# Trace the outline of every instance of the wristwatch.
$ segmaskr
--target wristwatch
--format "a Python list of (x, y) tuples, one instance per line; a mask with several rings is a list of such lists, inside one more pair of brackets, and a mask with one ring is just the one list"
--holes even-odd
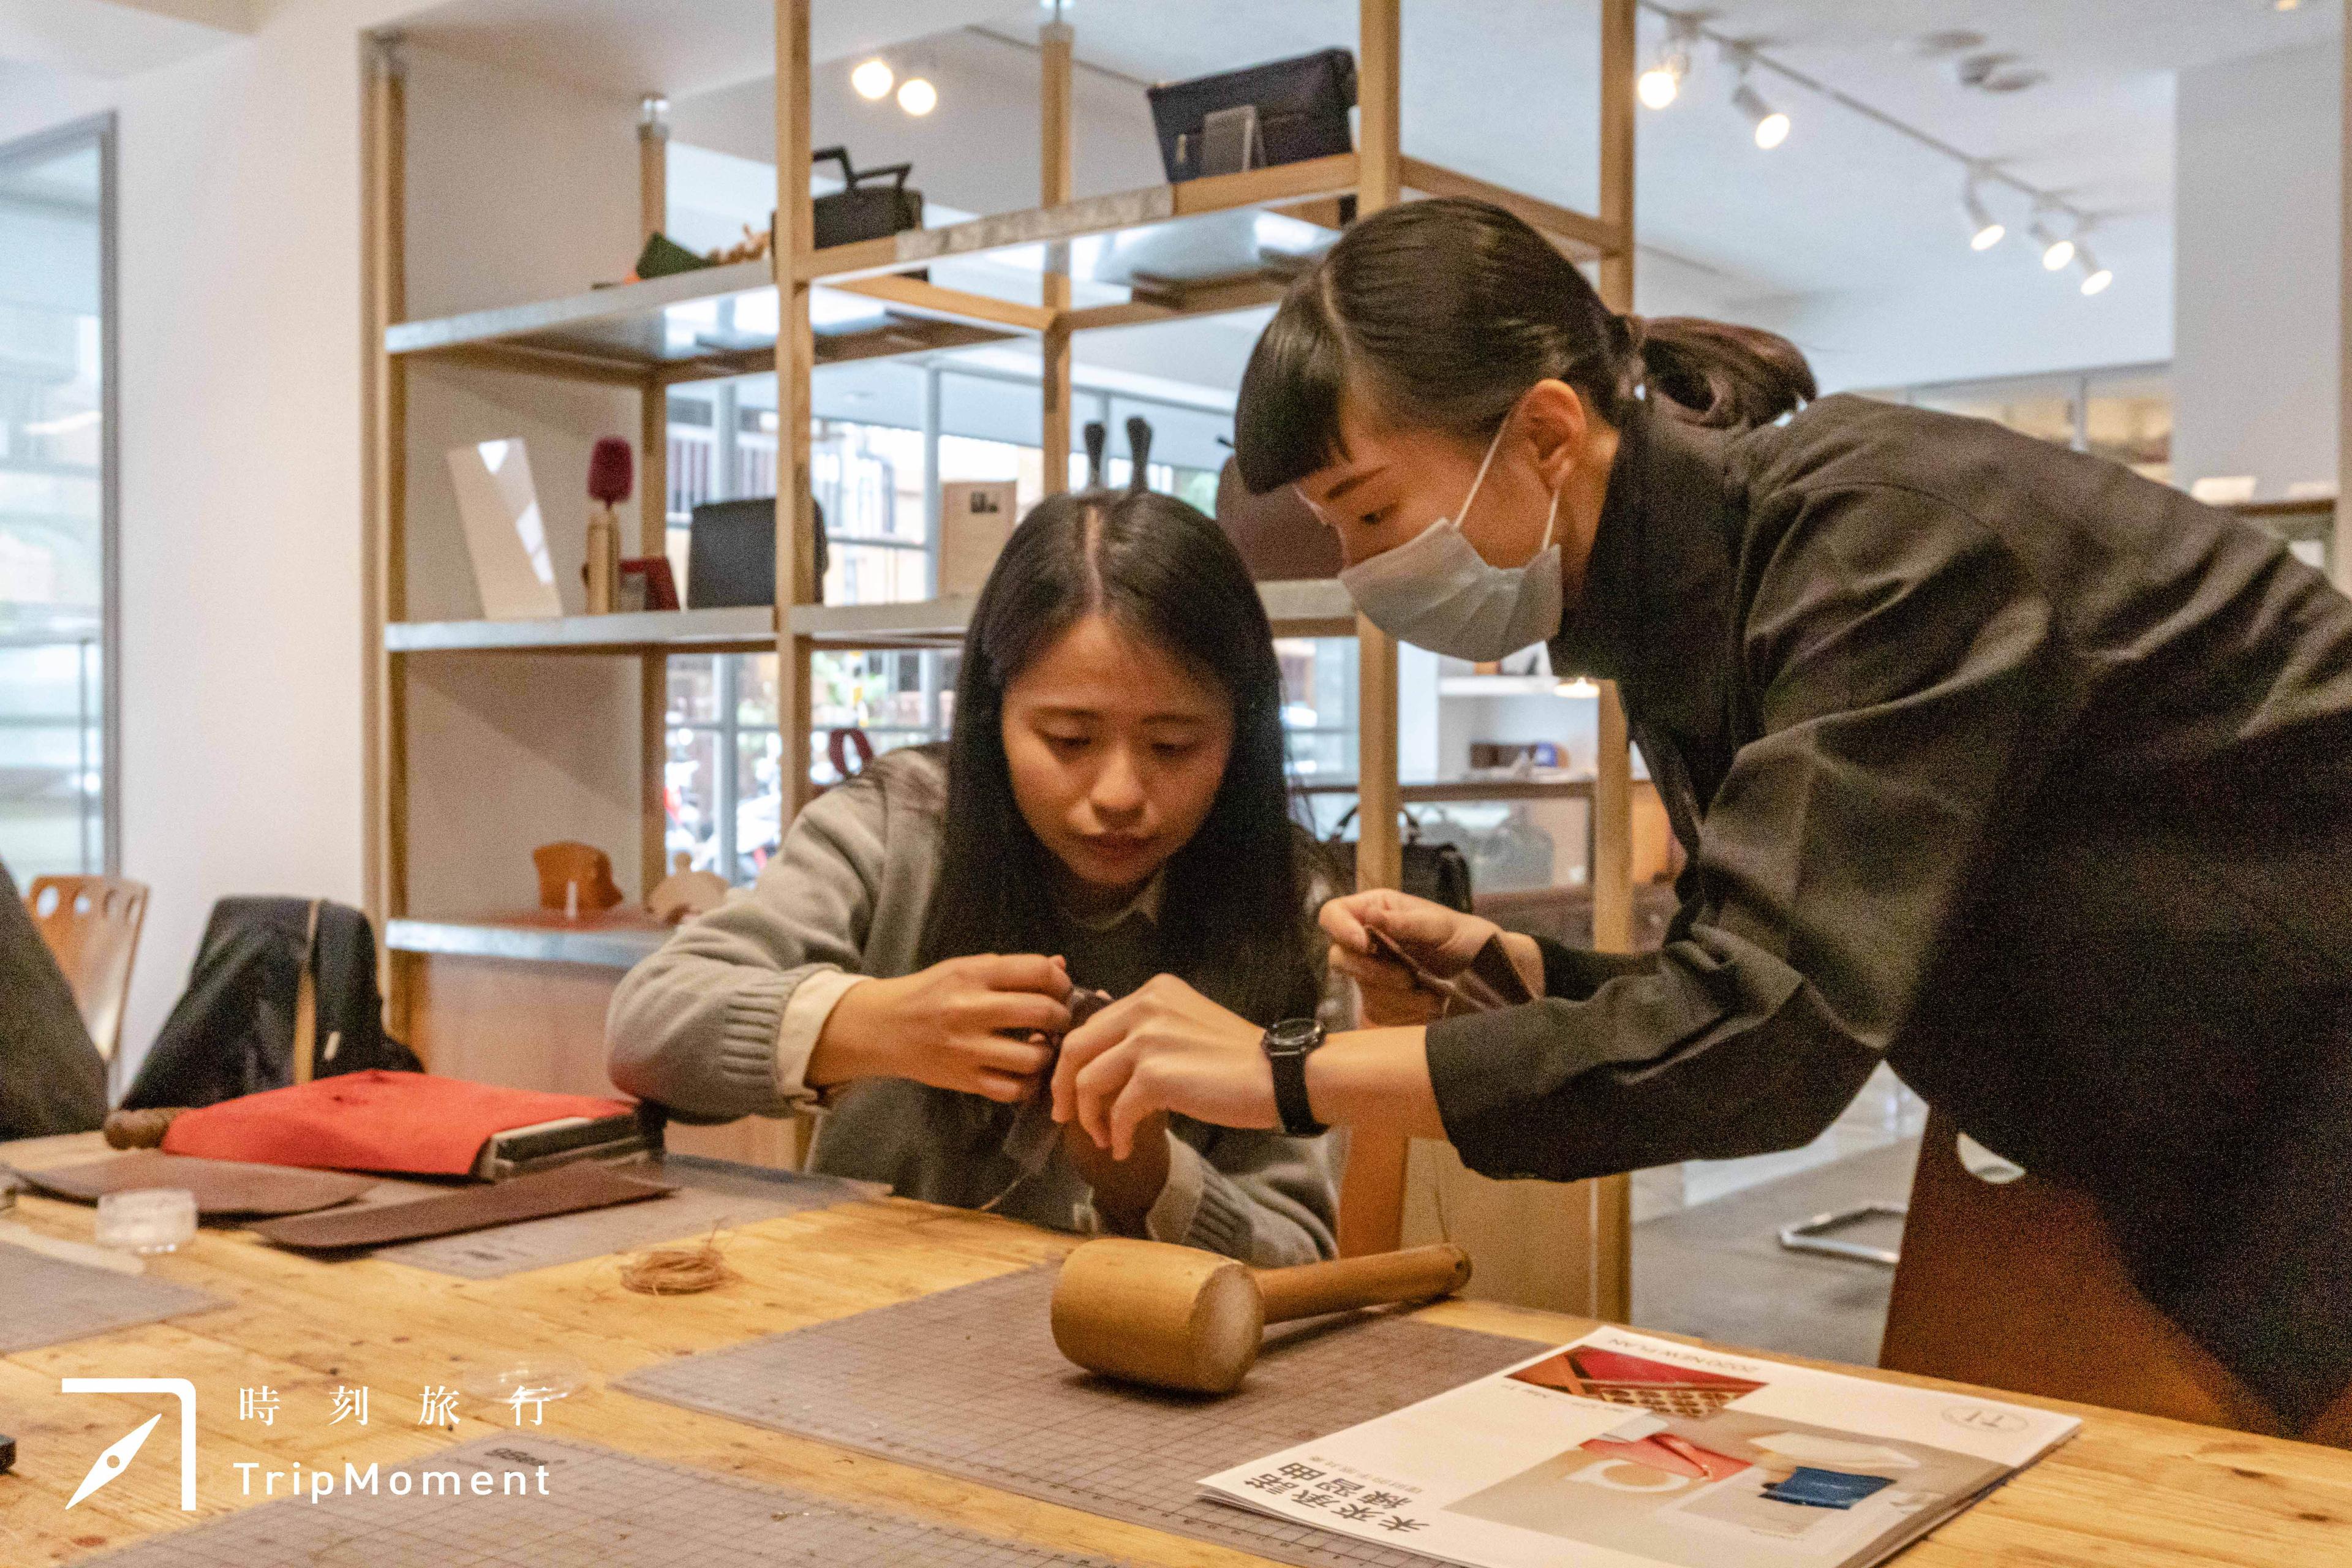
[(1283, 1131), (1291, 1136), (1308, 1137), (1325, 1133), (1327, 1126), (1314, 1118), (1306, 1079), (1307, 1058), (1325, 1043), (1326, 1028), (1318, 1019), (1311, 1016), (1281, 1021), (1265, 1031), (1261, 1046), (1271, 1066), (1276, 1106)]

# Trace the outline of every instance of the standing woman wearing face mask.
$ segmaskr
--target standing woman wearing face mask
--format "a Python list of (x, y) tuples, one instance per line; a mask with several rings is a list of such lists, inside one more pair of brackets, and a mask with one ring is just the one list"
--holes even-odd
[[(1845, 396), (1819, 400), (1800, 353), (1771, 334), (1702, 321), (1619, 318), (1533, 230), (1492, 206), (1442, 199), (1391, 208), (1355, 226), (1290, 293), (1254, 353), (1236, 414), (1240, 472), (1255, 491), (1293, 484), (1342, 542), (1348, 588), (1375, 624), (1423, 647), (1479, 660), (1548, 641), (1554, 669), (1612, 679), (1688, 860), (1664, 948), (1638, 957), (1570, 951), (1384, 890), (1324, 907), (1335, 962), (1362, 984), (1370, 1028), (1318, 1038), (1308, 1026), (1262, 1033), (1164, 978), (1070, 1036), (1055, 1079), (1057, 1109), (1116, 1148), (1140, 1118), (1165, 1108), (1236, 1126), (1346, 1124), (1452, 1140), (1470, 1167), (1496, 1177), (1574, 1178), (1800, 1146), (1827, 1127), (1882, 1059), (1975, 1139), (2095, 1203), (2141, 1292), (2283, 1430), (2347, 1441), (2352, 1423), (2352, 605), (2267, 536), (2116, 466), (1980, 423)], [(1443, 973), (1497, 945), (1541, 1000), (1503, 1011), (1439, 1020), (1370, 944), (1377, 930)]]

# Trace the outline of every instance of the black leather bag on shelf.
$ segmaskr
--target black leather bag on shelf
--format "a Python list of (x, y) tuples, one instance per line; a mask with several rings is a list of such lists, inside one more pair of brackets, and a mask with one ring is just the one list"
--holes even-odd
[[(1402, 891), (1464, 913), (1472, 912), (1474, 899), (1471, 868), (1458, 845), (1422, 841), (1418, 826), (1408, 813), (1400, 813), (1403, 835), (1402, 879)], [(1340, 835), (1357, 815), (1353, 806), (1336, 824), (1334, 836), (1320, 845), (1325, 869), (1342, 894), (1356, 889), (1356, 845)]]
[(1171, 183), (1241, 170), (1297, 162), (1352, 151), (1349, 111), (1357, 104), (1358, 80), (1353, 53), (1335, 47), (1300, 57), (1146, 89), (1166, 174)]
[[(845, 188), (813, 200), (813, 246), (818, 249), (885, 237), (923, 226), (923, 195), (906, 187), (912, 165), (907, 163), (864, 170), (854, 169), (845, 146), (831, 146), (813, 152), (812, 163), (838, 163)], [(889, 178), (890, 184), (864, 183)]]

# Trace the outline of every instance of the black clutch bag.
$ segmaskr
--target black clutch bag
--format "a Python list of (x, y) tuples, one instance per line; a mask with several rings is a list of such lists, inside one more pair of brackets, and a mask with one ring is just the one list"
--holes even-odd
[[(1407, 814), (1402, 817), (1405, 837), (1402, 847), (1402, 891), (1465, 913), (1472, 912), (1474, 898), (1470, 866), (1458, 845), (1420, 840), (1418, 825)], [(1333, 837), (1320, 844), (1326, 873), (1342, 894), (1356, 890), (1356, 844), (1337, 836), (1356, 816), (1352, 806), (1339, 820)]]

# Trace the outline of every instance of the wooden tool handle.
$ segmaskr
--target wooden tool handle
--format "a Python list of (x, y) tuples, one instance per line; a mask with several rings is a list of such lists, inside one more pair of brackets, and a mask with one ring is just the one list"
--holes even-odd
[(103, 1124), (103, 1136), (109, 1146), (117, 1149), (154, 1148), (161, 1146), (169, 1124), (187, 1108), (158, 1108), (146, 1110), (110, 1111)]
[(1471, 1278), (1471, 1261), (1464, 1249), (1454, 1244), (1438, 1245), (1277, 1269), (1254, 1271), (1263, 1301), (1265, 1321), (1271, 1323), (1378, 1305), (1437, 1298), (1457, 1291)]

